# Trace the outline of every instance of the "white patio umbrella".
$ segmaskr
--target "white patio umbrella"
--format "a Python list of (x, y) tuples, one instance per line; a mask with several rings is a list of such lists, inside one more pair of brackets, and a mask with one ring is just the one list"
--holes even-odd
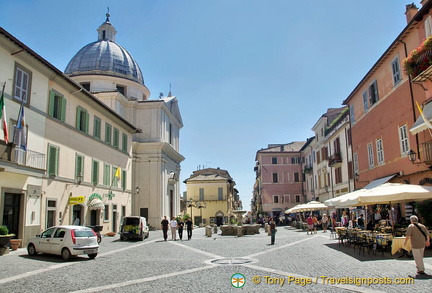
[(302, 205), (298, 208), (300, 212), (307, 211), (313, 211), (317, 210), (326, 209), (328, 208), (328, 206), (320, 202), (316, 201), (312, 201)]
[(341, 200), (339, 203), (340, 206), (351, 206), (364, 205), (381, 204), (402, 202), (415, 201), (421, 201), (429, 199), (432, 199), (432, 186), (426, 186), (396, 183), (385, 183), (383, 184), (371, 189), (351, 195), (351, 196)]
[(304, 204), (299, 204), (289, 209), (285, 210), (285, 214), (294, 213), (299, 212), (298, 209), (299, 207), (303, 205)]
[(331, 199), (329, 199), (324, 202), (327, 206), (332, 207), (344, 207), (347, 205), (341, 205), (341, 202), (343, 202), (347, 200), (357, 196), (361, 194), (363, 194), (367, 191), (369, 191), (366, 189), (361, 189), (348, 193), (342, 195)]

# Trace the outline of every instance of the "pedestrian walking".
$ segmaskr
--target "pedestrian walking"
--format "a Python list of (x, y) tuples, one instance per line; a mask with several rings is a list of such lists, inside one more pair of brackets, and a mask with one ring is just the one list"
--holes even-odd
[(271, 218), (269, 223), (270, 227), (271, 235), (271, 245), (274, 245), (275, 243), (275, 235), (277, 231), (276, 226), (276, 224), (273, 218)]
[(312, 235), (313, 233), (313, 227), (314, 227), (313, 223), (313, 219), (311, 214), (310, 213), (307, 219), (307, 233), (308, 235), (310, 231), (311, 233)]
[(192, 223), (191, 218), (188, 218), (185, 224), (186, 224), (187, 230), (188, 241), (189, 240), (190, 240), (192, 236), (193, 225), (193, 221)]
[(421, 274), (421, 275), (425, 274), (424, 262), (423, 261), (424, 253), (424, 249), (430, 245), (430, 237), (429, 233), (427, 229), (424, 225), (419, 223), (418, 217), (413, 214), (410, 218), (411, 224), (407, 227), (405, 243), (409, 240), (411, 241), (412, 251), (414, 259), (416, 264), (417, 270), (417, 274)]
[(327, 229), (328, 221), (329, 220), (326, 214), (323, 214), (321, 221), (322, 227), (324, 231), (322, 232), (325, 233), (326, 233)]
[(171, 217), (170, 228), (171, 226), (171, 232), (172, 240), (174, 240), (175, 242), (176, 238), (177, 226), (177, 222), (174, 217)]
[(183, 235), (183, 231), (184, 225), (183, 221), (180, 217), (179, 220), (177, 222), (178, 229), (179, 239), (182, 240)]
[(313, 224), (314, 234), (318, 233), (317, 232), (318, 220), (316, 215), (313, 215), (312, 221), (313, 219)]
[(167, 234), (169, 223), (166, 216), (164, 216), (164, 218), (161, 222), (161, 228), (163, 232), (164, 241), (167, 241)]

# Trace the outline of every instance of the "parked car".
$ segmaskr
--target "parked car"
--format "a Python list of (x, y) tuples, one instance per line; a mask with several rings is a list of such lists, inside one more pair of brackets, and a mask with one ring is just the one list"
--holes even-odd
[(40, 234), (30, 238), (27, 247), (28, 254), (31, 256), (35, 256), (39, 253), (46, 253), (50, 254), (61, 255), (64, 260), (68, 260), (73, 256), (87, 254), (90, 259), (94, 259), (97, 255), (99, 246), (96, 233), (92, 229), (82, 226), (65, 225), (61, 226), (54, 226), (49, 228)]
[(121, 225), (120, 232), (120, 240), (133, 239), (138, 239), (142, 241), (144, 238), (148, 238), (149, 236), (149, 228), (147, 224), (146, 219), (145, 217), (135, 216), (127, 216), (129, 217), (124, 217)]

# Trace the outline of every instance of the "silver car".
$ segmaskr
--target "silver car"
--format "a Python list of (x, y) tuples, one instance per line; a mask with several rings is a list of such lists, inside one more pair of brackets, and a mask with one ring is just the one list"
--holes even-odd
[(27, 247), (28, 254), (31, 256), (37, 255), (39, 253), (46, 253), (50, 254), (61, 255), (64, 260), (68, 260), (73, 256), (87, 254), (90, 259), (94, 259), (97, 255), (99, 246), (97, 240), (97, 235), (92, 229), (83, 226), (63, 225), (61, 226), (55, 226), (51, 227), (35, 237), (30, 238)]

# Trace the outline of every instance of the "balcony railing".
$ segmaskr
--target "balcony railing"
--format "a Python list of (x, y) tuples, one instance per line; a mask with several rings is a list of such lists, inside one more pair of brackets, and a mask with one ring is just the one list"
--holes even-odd
[(14, 144), (4, 144), (3, 141), (0, 145), (0, 161), (2, 160), (24, 166), (43, 170), (45, 165), (45, 154), (30, 150), (24, 150), (18, 147), (15, 147)]
[(328, 160), (328, 166), (333, 166), (337, 164), (342, 163), (342, 158), (340, 153), (336, 153), (332, 155), (331, 155)]
[(313, 169), (313, 167), (311, 166), (305, 166), (304, 169), (304, 173), (312, 173)]

